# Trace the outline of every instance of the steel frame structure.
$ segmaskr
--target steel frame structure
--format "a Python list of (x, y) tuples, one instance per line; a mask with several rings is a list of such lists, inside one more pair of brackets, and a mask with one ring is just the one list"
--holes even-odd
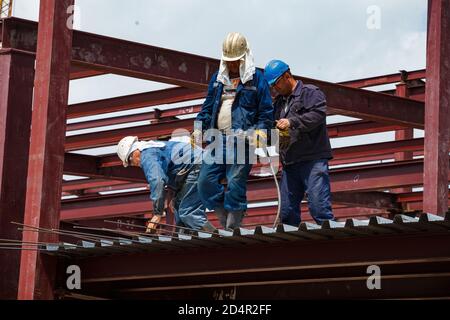
[[(144, 138), (167, 139), (174, 129), (192, 130), (192, 119), (181, 120), (180, 116), (195, 115), (202, 107), (195, 101), (204, 98), (207, 83), (220, 62), (214, 59), (123, 40), (67, 29), (67, 8), (74, 0), (41, 0), (40, 24), (16, 18), (2, 19), (0, 26), (1, 45), (0, 54), (0, 229), (2, 238), (22, 240), (22, 235), (10, 222), (15, 221), (46, 228), (58, 228), (61, 222), (75, 222), (88, 225), (102, 225), (102, 218), (121, 217), (141, 217), (152, 212), (147, 190), (109, 195), (105, 193), (146, 187), (145, 180), (140, 170), (122, 168), (114, 155), (106, 154), (96, 157), (76, 154), (82, 150), (115, 145), (123, 136), (131, 134)], [(395, 131), (396, 141), (334, 149), (333, 166), (351, 166), (333, 169), (331, 174), (334, 199), (334, 209), (338, 218), (382, 216), (419, 211), (444, 216), (449, 207), (450, 89), (450, 1), (429, 0), (427, 69), (350, 81), (338, 84), (298, 77), (306, 82), (319, 86), (326, 93), (331, 115), (346, 115), (362, 120), (328, 125), (331, 139)], [(21, 255), (16, 252), (0, 253), (0, 272), (9, 276), (0, 278), (0, 298), (41, 299), (53, 298), (54, 279), (57, 260), (32, 252), (24, 251)], [(174, 88), (71, 105), (67, 105), (69, 80), (114, 74), (172, 84)], [(252, 203), (275, 201), (275, 191), (272, 181), (265, 179), (252, 179), (249, 183), (249, 198)], [(245, 226), (272, 225), (275, 209), (269, 207), (250, 209)], [(24, 232), (23, 239), (27, 241), (54, 241), (57, 237)], [(373, 92), (364, 89), (382, 84), (396, 84), (396, 89), (383, 92)], [(192, 102), (189, 106), (160, 110), (158, 106)], [(63, 181), (63, 174), (86, 177), (78, 181)], [(425, 139), (414, 139), (414, 129), (425, 129)], [(131, 115), (116, 117), (105, 114), (129, 110)], [(106, 127), (119, 124), (129, 124), (130, 128), (111, 130)], [(84, 120), (80, 118), (94, 115), (107, 115), (101, 120)], [(100, 128), (100, 132), (79, 134), (75, 131)], [(154, 107), (156, 111), (133, 114), (144, 107)], [(413, 187), (424, 187), (424, 192), (413, 192)], [(61, 201), (61, 195), (77, 197)], [(144, 125), (133, 125), (142, 121), (149, 121)]]

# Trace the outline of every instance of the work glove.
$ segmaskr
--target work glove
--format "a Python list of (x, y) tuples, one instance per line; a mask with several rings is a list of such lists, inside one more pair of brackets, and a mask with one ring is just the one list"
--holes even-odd
[(265, 148), (267, 145), (267, 140), (268, 138), (266, 132), (262, 130), (258, 129), (254, 131), (254, 132), (251, 143), (257, 148)]
[(198, 129), (196, 129), (191, 135), (191, 145), (193, 148), (197, 147), (201, 147), (202, 143), (201, 139), (202, 135), (202, 131)]
[(277, 129), (278, 130), (279, 144), (279, 149), (281, 150), (285, 150), (289, 148), (291, 139), (290, 137), (290, 133), (289, 129), (285, 130), (281, 130)]
[(161, 222), (162, 217), (158, 215), (154, 215), (152, 219), (148, 222), (147, 227), (146, 233), (155, 233), (158, 227), (160, 222)]

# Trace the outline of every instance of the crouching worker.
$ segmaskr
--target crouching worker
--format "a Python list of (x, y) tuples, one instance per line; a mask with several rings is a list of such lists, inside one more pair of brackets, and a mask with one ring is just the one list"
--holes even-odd
[(153, 203), (154, 218), (151, 224), (154, 225), (160, 221), (164, 213), (166, 199), (168, 195), (168, 190), (172, 190), (174, 195), (173, 204), (175, 219), (177, 226), (190, 228), (201, 231), (213, 232), (217, 231), (210, 223), (207, 218), (204, 206), (198, 194), (197, 183), (200, 170), (200, 164), (197, 164), (196, 158), (201, 156), (201, 150), (193, 151), (190, 144), (181, 142), (143, 141), (139, 141), (137, 137), (125, 137), (118, 145), (117, 154), (122, 161), (124, 166), (141, 167), (149, 184), (151, 193), (150, 198)]

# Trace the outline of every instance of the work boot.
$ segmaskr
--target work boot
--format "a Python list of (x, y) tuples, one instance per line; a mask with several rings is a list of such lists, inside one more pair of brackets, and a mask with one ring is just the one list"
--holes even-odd
[(224, 207), (219, 207), (215, 209), (214, 212), (223, 228), (226, 228), (227, 222), (227, 217), (228, 213), (225, 209)]
[(202, 228), (202, 232), (203, 231), (210, 233), (216, 233), (217, 231), (217, 230), (208, 220)]
[(241, 225), (245, 212), (241, 211), (236, 211), (238, 212), (230, 212), (227, 217), (226, 229), (232, 231), (241, 227)]
[(190, 230), (187, 229), (177, 228), (179, 236), (180, 235), (190, 236), (194, 234), (194, 232)]

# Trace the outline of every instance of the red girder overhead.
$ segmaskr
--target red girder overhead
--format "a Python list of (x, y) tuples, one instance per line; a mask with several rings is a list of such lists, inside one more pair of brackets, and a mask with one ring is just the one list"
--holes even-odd
[(90, 129), (114, 125), (137, 122), (146, 121), (150, 123), (166, 120), (176, 120), (176, 117), (186, 115), (194, 114), (200, 112), (202, 106), (198, 105), (196, 106), (184, 107), (176, 108), (168, 110), (156, 110), (152, 112), (143, 113), (134, 115), (122, 116), (97, 120), (91, 120), (67, 125), (67, 131), (72, 131)]
[(105, 74), (104, 72), (100, 71), (92, 70), (81, 67), (71, 65), (70, 75), (70, 79), (73, 80), (81, 79)]
[(424, 208), (425, 212), (444, 216), (448, 209), (448, 204), (444, 196), (448, 190), (449, 156), (448, 149), (450, 145), (450, 0), (429, 0), (428, 21), (427, 73), (426, 108), (425, 166), (424, 173), (424, 191), (425, 195)]
[[(72, 61), (87, 68), (144, 79), (178, 85), (197, 90), (205, 90), (209, 80), (214, 72), (218, 69), (219, 61), (214, 59), (122, 40), (81, 32), (74, 32), (72, 56)], [(418, 101), (386, 95), (379, 93), (347, 87), (327, 82), (304, 78), (299, 78), (310, 84), (318, 85), (326, 94), (330, 111), (337, 114), (342, 114), (370, 120), (386, 122), (411, 127), (424, 128), (424, 104)], [(4, 21), (4, 30), (7, 35), (4, 40), (5, 46), (30, 51), (34, 51), (36, 43), (33, 37), (37, 24), (13, 18)], [(20, 29), (21, 37), (10, 37)]]
[[(58, 228), (60, 221), (60, 199), (64, 160), (64, 144), (67, 106), (69, 90), (70, 56), (72, 43), (72, 29), (68, 28), (67, 22), (70, 17), (66, 10), (74, 4), (74, 0), (40, 0), (40, 22), (38, 36), (39, 43), (36, 56), (36, 67), (28, 173), (25, 212), (24, 220), (26, 225), (45, 228)], [(23, 251), (21, 259), (18, 298), (27, 300), (40, 299), (52, 299), (54, 295), (53, 288), (55, 277), (56, 260), (40, 255), (35, 251)], [(54, 235), (23, 231), (23, 241), (31, 243), (42, 242), (57, 242), (58, 238)]]
[(200, 99), (205, 97), (205, 92), (186, 88), (178, 87), (177, 88), (173, 88), (126, 96), (107, 99), (71, 105), (68, 107), (68, 119), (73, 118), (89, 116), (103, 113), (107, 113), (130, 110), (139, 108), (156, 106), (164, 104), (168, 104), (193, 100)]
[(96, 157), (72, 154), (66, 154), (64, 161), (64, 173), (69, 175), (82, 176), (94, 178), (105, 178), (113, 180), (122, 179), (134, 182), (142, 182), (146, 180), (143, 173), (139, 168), (125, 168), (121, 166), (103, 168), (99, 166), (100, 158)]
[[(82, 103), (69, 106), (69, 118), (73, 118), (111, 112), (121, 111), (144, 107), (155, 106), (162, 104), (167, 104), (186, 101), (204, 97), (204, 92), (188, 91), (184, 88), (175, 88), (146, 93)], [(98, 120), (91, 120), (70, 124), (66, 127), (68, 131), (80, 130), (140, 121), (157, 120), (185, 115), (198, 113), (201, 109), (201, 105), (196, 106), (182, 107), (165, 110), (157, 110), (154, 112), (110, 118)], [(409, 89), (409, 96), (417, 98), (422, 101), (424, 100), (425, 86), (423, 86)], [(387, 125), (369, 121), (364, 123), (371, 123), (375, 133), (378, 127)], [(399, 125), (392, 125), (393, 129), (399, 128)], [(386, 93), (395, 94), (396, 92), (387, 91)]]
[(183, 128), (190, 131), (193, 127), (193, 119), (187, 119), (185, 120), (177, 120), (162, 122), (154, 125), (134, 127), (123, 129), (111, 130), (67, 137), (65, 145), (66, 151), (72, 151), (91, 148), (115, 145), (125, 136), (137, 136), (141, 139), (154, 139), (167, 137), (170, 138), (174, 130)]
[[(398, 73), (394, 74), (386, 75), (367, 78), (348, 81), (338, 83), (341, 85), (347, 86), (355, 88), (366, 88), (376, 86), (389, 84), (398, 83), (402, 81), (402, 73)], [(426, 70), (417, 70), (415, 71), (407, 72), (407, 80), (409, 81), (425, 79), (426, 77)]]

